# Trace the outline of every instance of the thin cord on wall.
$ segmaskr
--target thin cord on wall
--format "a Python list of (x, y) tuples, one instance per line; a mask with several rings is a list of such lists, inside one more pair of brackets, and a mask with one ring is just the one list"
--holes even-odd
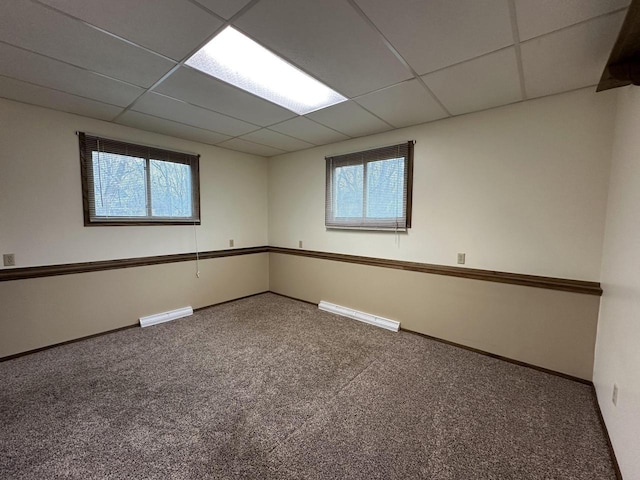
[[(394, 231), (396, 247), (399, 248), (400, 246), (400, 237), (398, 227), (398, 218), (399, 214), (398, 201), (398, 196), (396, 193), (395, 198), (395, 216), (396, 220), (395, 225), (395, 233)], [(397, 160), (400, 156), (400, 147), (398, 144), (397, 148), (396, 161), (396, 169), (398, 169), (398, 164)], [(396, 188), (398, 188), (398, 183), (399, 179), (397, 174), (396, 176)], [(404, 204), (404, 199), (403, 202)]]
[(200, 279), (199, 260), (199, 253), (197, 237), (197, 232), (196, 223), (194, 222), (193, 226), (195, 243), (196, 263), (196, 277)]

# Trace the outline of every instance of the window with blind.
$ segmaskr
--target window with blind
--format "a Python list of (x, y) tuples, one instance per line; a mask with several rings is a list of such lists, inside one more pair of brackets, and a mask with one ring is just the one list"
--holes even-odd
[(151, 225), (200, 224), (199, 177), (199, 156), (103, 138), (79, 132), (80, 154), (82, 178), (84, 215), (85, 225)]
[(329, 228), (338, 228), (376, 230), (405, 230), (411, 226), (411, 212), (413, 157), (413, 140), (405, 143), (359, 152), (326, 157), (326, 186), (325, 225)]

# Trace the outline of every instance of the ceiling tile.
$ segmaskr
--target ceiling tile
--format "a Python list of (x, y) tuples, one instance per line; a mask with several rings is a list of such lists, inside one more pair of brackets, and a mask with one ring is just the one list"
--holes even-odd
[(0, 97), (71, 113), (104, 120), (111, 120), (122, 111), (122, 108), (113, 106), (54, 90), (22, 82), (22, 81), (0, 76)]
[(507, 104), (522, 100), (517, 62), (514, 48), (509, 48), (504, 50), (483, 56), (427, 75), (422, 77), (431, 90), (452, 114), (457, 115)]
[(47, 7), (30, 1), (14, 0), (3, 0), (0, 4), (0, 41), (15, 45), (103, 74), (144, 87), (150, 86), (173, 67), (175, 63), (95, 29), (77, 20), (72, 19)]
[(285, 151), (267, 146), (258, 144), (240, 139), (241, 138), (236, 138), (220, 143), (218, 146), (256, 155), (267, 157), (269, 157), (286, 153)]
[(144, 130), (158, 133), (208, 144), (215, 144), (230, 138), (229, 136), (203, 129), (198, 128), (136, 112), (131, 111), (127, 111), (118, 119), (117, 123)]
[(292, 137), (267, 129), (262, 129), (243, 136), (240, 138), (250, 141), (287, 151), (291, 151), (300, 150), (313, 147), (314, 145)]
[(515, 0), (516, 11), (520, 40), (523, 41), (598, 16), (629, 5), (631, 0)]
[(417, 73), (421, 75), (514, 44), (508, 3), (504, 0), (459, 0), (437, 1), (413, 0), (356, 0), (357, 3)]
[(264, 126), (280, 122), (295, 116), (297, 114), (250, 94), (188, 67), (181, 67), (161, 83), (154, 91), (197, 105), (253, 123)]
[(247, 4), (248, 4), (250, 0), (195, 0), (200, 4), (217, 14), (226, 19), (229, 19)]
[(342, 94), (350, 97), (370, 92), (408, 79), (411, 75), (385, 45), (380, 37), (345, 0), (262, 0), (234, 23), (247, 34)]
[(417, 80), (411, 80), (355, 99), (360, 104), (395, 127), (399, 128), (435, 120), (449, 116), (438, 103)]
[(315, 145), (321, 145), (341, 141), (350, 138), (304, 117), (298, 117), (270, 127), (270, 129), (298, 138)]
[(152, 115), (188, 125), (206, 129), (232, 136), (238, 136), (260, 128), (242, 121), (168, 97), (154, 93), (147, 93), (136, 102), (132, 110)]
[(181, 60), (209, 37), (222, 25), (221, 21), (194, 4), (183, 0), (93, 0), (89, 2), (85, 0), (39, 0), (42, 2), (107, 31), (117, 35), (137, 44), (177, 60)]
[(125, 107), (143, 93), (143, 89), (76, 67), (60, 62), (56, 60), (2, 43), (0, 43), (0, 75), (11, 77), (28, 82), (82, 96), (103, 102)]
[(552, 94), (597, 84), (599, 80), (624, 18), (624, 12), (602, 17), (522, 43), (521, 49), (527, 97), (535, 97)]
[(374, 134), (390, 130), (392, 127), (365, 110), (355, 102), (348, 101), (310, 113), (307, 117), (326, 126), (352, 137)]

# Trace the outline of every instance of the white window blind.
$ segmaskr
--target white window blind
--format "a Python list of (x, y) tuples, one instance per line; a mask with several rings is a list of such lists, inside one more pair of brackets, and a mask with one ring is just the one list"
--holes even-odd
[(200, 224), (199, 192), (199, 156), (99, 137), (79, 132), (85, 225), (167, 224)]
[(413, 141), (364, 151), (326, 157), (326, 182), (325, 225), (329, 228), (346, 228), (380, 230), (405, 230), (411, 226), (411, 210), (413, 159)]

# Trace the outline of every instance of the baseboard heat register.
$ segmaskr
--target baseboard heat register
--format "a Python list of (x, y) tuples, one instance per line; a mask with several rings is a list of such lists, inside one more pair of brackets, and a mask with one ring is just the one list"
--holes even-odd
[(318, 306), (321, 310), (325, 311), (350, 318), (396, 332), (399, 330), (400, 322), (349, 308), (333, 304), (325, 301), (321, 301)]
[(188, 306), (174, 310), (160, 313), (152, 315), (139, 318), (140, 326), (145, 327), (154, 325), (166, 322), (180, 318), (192, 315), (193, 314), (193, 310), (191, 306)]

